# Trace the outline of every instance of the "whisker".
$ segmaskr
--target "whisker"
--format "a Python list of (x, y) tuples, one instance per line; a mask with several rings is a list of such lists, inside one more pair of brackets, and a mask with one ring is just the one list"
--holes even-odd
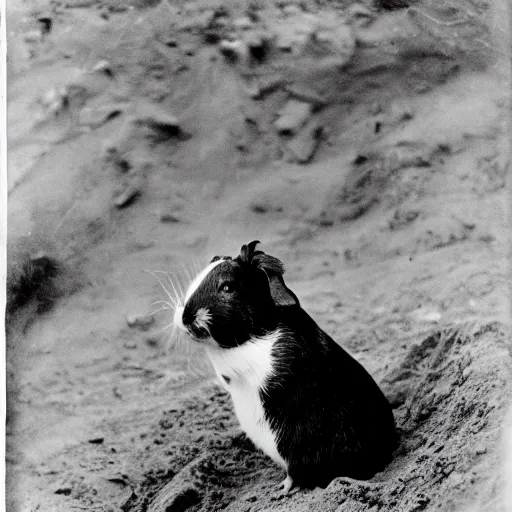
[(182, 303), (185, 296), (185, 291), (180, 274), (179, 272), (165, 272), (167, 280), (175, 292), (177, 296), (181, 298)]
[(156, 310), (151, 312), (150, 315), (155, 315), (163, 311), (169, 311), (171, 308), (164, 306), (160, 308), (159, 308)]
[(147, 269), (144, 271), (146, 271), (152, 275), (154, 277), (155, 277), (162, 287), (169, 298), (172, 302), (176, 302), (177, 297), (173, 297), (170, 292), (165, 286), (161, 280), (156, 274), (154, 271), (151, 271)]
[(193, 279), (191, 275), (187, 269), (184, 263), (183, 263), (180, 265), (183, 271), (189, 280), (190, 281), (194, 280)]
[(180, 293), (179, 293), (169, 275), (169, 274), (173, 274), (172, 273), (164, 271), (154, 271), (157, 273), (164, 273), (175, 294), (176, 298), (176, 303), (179, 303), (178, 299), (179, 297), (183, 297), (183, 292), (180, 287)]
[[(175, 273), (174, 276), (176, 280), (176, 287), (168, 274), (167, 278), (173, 288), (176, 291), (177, 295), (179, 290), (179, 296), (183, 299), (185, 295), (185, 292), (177, 275)], [(178, 290), (175, 289), (177, 288)]]
[(163, 304), (168, 306), (170, 308), (168, 309), (173, 309), (176, 305), (177, 304), (172, 304), (169, 302), (162, 300), (156, 300), (158, 301), (154, 301), (151, 305), (150, 303), (150, 307), (152, 307), (158, 304)]

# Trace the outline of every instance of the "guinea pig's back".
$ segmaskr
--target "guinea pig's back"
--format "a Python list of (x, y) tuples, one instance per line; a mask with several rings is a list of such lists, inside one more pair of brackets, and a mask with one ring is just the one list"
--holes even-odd
[(396, 443), (396, 435), (394, 417), (389, 403), (374, 380), (365, 368), (324, 332), (316, 324), (302, 308), (290, 308), (287, 313), (285, 333), (276, 345), (273, 352), (275, 368), (274, 375), (270, 382), (268, 404), (272, 402), (275, 413), (283, 417), (279, 420), (290, 423), (284, 430), (291, 431), (290, 438), (312, 437), (318, 445), (317, 449), (336, 454), (351, 461), (348, 476), (359, 478), (368, 478), (381, 469), (389, 462)]

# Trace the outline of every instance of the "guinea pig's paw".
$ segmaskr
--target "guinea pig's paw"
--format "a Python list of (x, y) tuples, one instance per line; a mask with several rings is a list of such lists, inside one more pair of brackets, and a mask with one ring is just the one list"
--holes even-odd
[(295, 486), (295, 484), (292, 479), (288, 474), (285, 479), (278, 485), (278, 489), (281, 490), (283, 495), (285, 495), (289, 496), (296, 493), (299, 489), (299, 488)]

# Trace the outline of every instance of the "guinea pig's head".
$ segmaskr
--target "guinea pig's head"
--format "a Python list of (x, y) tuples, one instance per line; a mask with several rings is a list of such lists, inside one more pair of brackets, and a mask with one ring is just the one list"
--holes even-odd
[(197, 341), (203, 341), (224, 348), (234, 347), (243, 344), (255, 336), (260, 336), (276, 328), (279, 316), (279, 308), (300, 305), (297, 297), (286, 286), (282, 277), (284, 270), (282, 263), (276, 258), (254, 249), (259, 241), (254, 241), (242, 247), (240, 253), (236, 258), (216, 256), (195, 278), (189, 286), (182, 303), (176, 307), (174, 315), (174, 325), (186, 332)]

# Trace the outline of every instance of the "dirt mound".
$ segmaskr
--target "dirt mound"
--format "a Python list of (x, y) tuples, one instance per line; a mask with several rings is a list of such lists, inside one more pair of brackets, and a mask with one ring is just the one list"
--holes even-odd
[(145, 474), (121, 508), (126, 511), (181, 510), (339, 510), (359, 511), (372, 509), (420, 511), (430, 507), (459, 510), (462, 503), (473, 504), (476, 499), (483, 510), (495, 510), (499, 503), (493, 502), (485, 490), (503, 483), (487, 479), (488, 468), (504, 464), (500, 452), (500, 430), (512, 392), (510, 384), (510, 333), (503, 325), (490, 324), (474, 330), (463, 327), (436, 332), (411, 348), (401, 363), (384, 378), (383, 385), (394, 405), (401, 439), (392, 465), (368, 482), (336, 478), (327, 489), (301, 493), (284, 499), (276, 488), (282, 473), (237, 432), (237, 425), (229, 399), (224, 392), (214, 388), (206, 388), (183, 404), (182, 408), (163, 411), (158, 424), (144, 438), (157, 444), (164, 457)]

